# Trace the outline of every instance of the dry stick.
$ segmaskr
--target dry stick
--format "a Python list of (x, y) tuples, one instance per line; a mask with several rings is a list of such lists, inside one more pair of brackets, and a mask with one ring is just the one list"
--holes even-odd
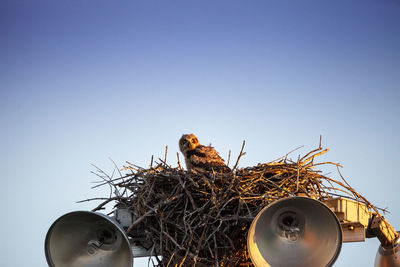
[(165, 154), (164, 161), (166, 164), (167, 160), (167, 157), (168, 147), (167, 145), (165, 149)]
[(283, 159), (284, 159), (285, 162), (286, 160), (288, 155), (299, 149), (304, 147), (304, 145), (299, 147), (298, 147), (292, 150), (285, 155), (268, 163), (266, 164), (269, 164), (274, 163)]
[(323, 147), (319, 148), (313, 150), (309, 152), (304, 156), (300, 159), (301, 162), (308, 157), (318, 151), (322, 150), (322, 148)]
[(338, 163), (330, 162), (324, 162), (320, 163), (314, 163), (316, 164), (312, 163), (313, 164), (309, 163), (303, 166), (306, 168), (308, 168), (308, 167), (312, 168), (316, 166), (328, 164), (335, 165), (335, 166), (343, 168), (343, 166)]
[(320, 135), (319, 146), (320, 150), (322, 147), (322, 135)]
[(337, 170), (340, 176), (345, 183), (349, 188), (352, 188), (345, 179), (342, 175), (339, 168), (337, 166)]
[[(100, 178), (105, 181), (105, 185), (106, 183), (110, 188), (110, 194), (109, 198), (111, 198), (113, 191), (112, 192), (113, 185), (111, 181), (110, 183), (111, 178), (99, 168), (92, 164), (95, 168), (97, 168), (98, 171), (104, 175), (105, 176), (101, 176), (101, 175), (94, 172), (90, 172), (92, 173), (99, 177)], [(107, 177), (108, 179), (108, 180), (106, 179)]]
[(146, 170), (144, 168), (134, 164), (128, 161), (126, 161), (126, 163), (138, 169), (139, 170)]
[(170, 264), (175, 254), (175, 251), (171, 256), (166, 267), (168, 267)]
[(228, 158), (227, 162), (227, 166), (229, 166), (231, 154), (231, 150), (229, 150)]
[(80, 203), (96, 200), (109, 200), (109, 198), (89, 198), (91, 199), (81, 200), (76, 202), (76, 203)]
[(165, 162), (165, 161), (160, 158), (158, 159), (161, 163), (161, 164), (165, 166), (166, 167), (168, 167), (173, 168)]
[(90, 164), (94, 167), (95, 167), (98, 172), (104, 175), (105, 176), (103, 177), (93, 172), (91, 173), (93, 173), (99, 177), (105, 180), (104, 177), (111, 179), (111, 177), (101, 169), (95, 165), (94, 164)]
[[(123, 176), (122, 174), (116, 163), (110, 158), (108, 159), (111, 160), (114, 166), (114, 170), (117, 170), (121, 179), (122, 179), (122, 183), (124, 180)], [(116, 185), (114, 184), (113, 183), (114, 190), (115, 188), (114, 194), (118, 195), (117, 194), (117, 191), (119, 195), (122, 196), (125, 194), (126, 190), (126, 187), (124, 190), (122, 194), (119, 191)]]
[[(330, 187), (324, 186), (324, 190), (325, 189), (329, 191), (331, 191), (332, 190), (336, 192), (336, 191), (340, 191), (341, 192), (349, 195), (349, 196), (343, 196), (343, 197), (348, 198), (350, 198), (348, 197), (351, 195), (350, 192), (348, 192), (339, 188), (334, 187), (332, 186)], [(357, 199), (355, 198), (351, 198), (353, 199), (357, 201)], [(330, 193), (328, 194), (332, 194), (334, 193)], [(328, 181), (329, 183), (331, 182), (329, 181)]]
[(117, 169), (121, 179), (122, 175), (123, 176), (117, 165), (114, 161), (115, 160), (111, 160), (113, 159), (109, 157), (109, 159), (113, 164), (115, 168), (116, 169)]
[[(124, 180), (122, 179), (127, 178), (131, 176), (130, 174), (123, 176), (118, 178), (112, 179), (105, 182), (101, 182), (101, 183), (90, 188), (92, 189), (108, 184), (111, 182), (114, 182), (120, 180)], [(97, 175), (96, 173), (93, 174)]]
[(182, 170), (181, 164), (180, 163), (179, 152), (177, 152), (177, 160), (178, 168)]
[[(301, 165), (305, 165), (308, 161), (312, 160), (313, 161), (315, 157), (322, 155), (328, 152), (329, 150), (329, 148), (325, 149), (320, 152), (313, 155), (309, 157), (308, 158), (304, 157), (300, 159)], [(320, 148), (316, 150), (317, 151), (321, 150), (320, 149)]]
[(243, 151), (245, 144), (245, 140), (243, 140), (243, 144), (242, 145), (241, 150), (238, 157), (236, 162), (232, 170), (235, 170), (236, 169), (240, 159), (243, 155), (245, 155), (245, 153), (243, 153)]
[(103, 206), (110, 202), (114, 200), (118, 200), (120, 198), (116, 197), (111, 197), (113, 198), (110, 198), (100, 204), (95, 208), (91, 211), (94, 212), (103, 208)]

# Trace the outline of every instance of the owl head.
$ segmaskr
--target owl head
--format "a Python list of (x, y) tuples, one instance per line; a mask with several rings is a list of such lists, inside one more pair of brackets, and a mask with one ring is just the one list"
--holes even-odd
[(187, 151), (195, 149), (196, 147), (200, 145), (198, 138), (193, 134), (184, 134), (179, 141), (179, 146), (182, 153), (184, 153)]

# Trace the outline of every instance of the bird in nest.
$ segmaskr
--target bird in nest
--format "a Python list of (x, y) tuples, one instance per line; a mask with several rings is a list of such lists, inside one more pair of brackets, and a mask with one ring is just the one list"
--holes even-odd
[(185, 158), (187, 170), (195, 173), (204, 172), (219, 172), (226, 173), (231, 172), (231, 169), (226, 165), (224, 161), (216, 150), (211, 146), (205, 146), (200, 144), (198, 138), (193, 134), (183, 134), (179, 141), (179, 146), (181, 151)]

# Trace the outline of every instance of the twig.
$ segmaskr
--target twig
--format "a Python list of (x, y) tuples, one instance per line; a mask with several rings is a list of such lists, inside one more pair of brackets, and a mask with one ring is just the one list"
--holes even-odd
[(245, 151), (243, 154), (243, 150), (245, 145), (245, 140), (244, 140), (242, 145), (241, 150), (239, 154), (235, 164), (232, 170), (235, 170), (236, 169), (239, 162), (240, 158), (246, 154)]
[(165, 153), (164, 162), (166, 163), (167, 162), (167, 158), (168, 146), (166, 146), (165, 149)]
[(112, 197), (110, 198), (109, 198), (97, 206), (97, 207), (91, 210), (94, 212), (95, 212), (95, 211), (103, 209), (103, 207), (107, 204), (112, 201), (117, 200), (120, 198), (118, 197)]
[(177, 160), (178, 168), (181, 169), (182, 169), (179, 156), (179, 152), (177, 152)]

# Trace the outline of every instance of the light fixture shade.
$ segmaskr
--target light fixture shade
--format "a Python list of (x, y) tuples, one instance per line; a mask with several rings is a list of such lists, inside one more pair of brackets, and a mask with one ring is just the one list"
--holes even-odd
[(374, 266), (377, 267), (400, 267), (400, 239), (399, 239), (394, 247), (386, 248), (385, 248), (380, 245), (375, 259), (375, 262)]
[(133, 267), (133, 259), (131, 250), (129, 240), (123, 229), (118, 223), (108, 216), (98, 213), (86, 211), (76, 211), (64, 215), (55, 221), (49, 229), (45, 241), (45, 254), (49, 267), (108, 267), (112, 266), (125, 267)]
[(277, 267), (312, 267), (331, 266), (336, 260), (340, 252), (342, 244), (342, 232), (339, 220), (336, 216), (326, 205), (319, 201), (305, 197), (290, 197), (278, 200), (265, 207), (254, 219), (248, 233), (247, 244), (249, 253), (252, 261), (256, 267), (263, 267), (268, 266)]

